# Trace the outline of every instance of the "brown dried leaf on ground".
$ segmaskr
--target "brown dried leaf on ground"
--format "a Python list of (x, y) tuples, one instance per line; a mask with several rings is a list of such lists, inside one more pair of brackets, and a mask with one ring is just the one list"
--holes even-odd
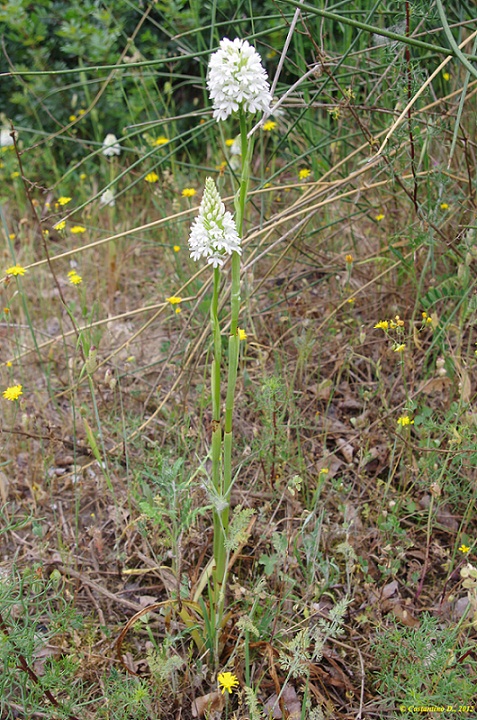
[(203, 717), (207, 712), (207, 717), (213, 720), (220, 718), (225, 705), (225, 700), (223, 696), (219, 691), (216, 691), (196, 698), (192, 703), (191, 712), (193, 717)]
[(281, 695), (282, 705), (287, 714), (284, 716), (280, 707), (280, 703), (276, 694), (273, 694), (265, 703), (264, 708), (268, 718), (269, 716), (275, 720), (280, 720), (285, 717), (289, 720), (298, 720), (301, 716), (301, 701), (297, 694), (295, 689), (291, 685), (287, 685)]

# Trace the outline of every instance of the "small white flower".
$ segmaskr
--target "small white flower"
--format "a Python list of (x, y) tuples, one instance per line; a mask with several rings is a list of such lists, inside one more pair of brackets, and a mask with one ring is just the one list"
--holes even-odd
[(230, 161), (230, 166), (233, 171), (239, 171), (242, 165), (242, 160), (241, 156), (242, 154), (241, 137), (239, 134), (234, 140), (233, 144), (230, 147), (230, 152), (231, 156)]
[(103, 147), (102, 152), (105, 157), (111, 157), (115, 155), (119, 156), (121, 152), (121, 148), (117, 138), (114, 134), (110, 133), (106, 135), (106, 136), (103, 142)]
[(105, 206), (114, 207), (115, 205), (115, 197), (113, 192), (111, 189), (107, 189), (101, 196), (100, 201), (100, 206)]
[(245, 112), (254, 113), (258, 111), (268, 112), (272, 99), (266, 71), (262, 66), (260, 56), (254, 48), (245, 40), (237, 38), (233, 41), (224, 38), (221, 42), (218, 50), (210, 57), (207, 85), (214, 108), (213, 116), (217, 121), (224, 120), (241, 106)]
[(231, 154), (237, 156), (241, 156), (242, 152), (242, 148), (241, 137), (239, 134), (234, 140), (233, 144), (231, 145), (230, 150)]
[(230, 212), (226, 211), (213, 179), (207, 177), (204, 193), (199, 210), (199, 214), (191, 226), (189, 241), (190, 257), (196, 261), (202, 258), (207, 259), (207, 263), (216, 267), (221, 267), (228, 256), (235, 252), (241, 254), (240, 239), (238, 235), (235, 222)]
[(0, 133), (0, 147), (7, 147), (12, 146), (14, 145), (14, 141), (12, 137), (11, 136), (11, 130), (7, 128), (1, 128)]

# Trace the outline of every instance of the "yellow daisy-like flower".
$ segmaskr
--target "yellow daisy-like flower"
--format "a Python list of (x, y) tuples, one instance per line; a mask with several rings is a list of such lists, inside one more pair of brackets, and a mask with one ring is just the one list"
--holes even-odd
[(243, 329), (239, 328), (238, 327), (237, 333), (238, 331), (238, 336), (240, 341), (245, 340), (247, 339), (247, 335), (245, 331)]
[(59, 197), (57, 202), (58, 202), (59, 205), (64, 206), (68, 204), (72, 199), (71, 197), (62, 196), (60, 197)]
[(443, 72), (442, 76), (445, 81), (449, 81), (451, 76), (450, 77), (450, 73), (446, 72)]
[(177, 314), (181, 313), (181, 309), (180, 307), (176, 307), (175, 312)]
[(170, 296), (172, 297), (166, 298), (166, 301), (170, 303), (172, 305), (178, 304), (182, 302), (182, 298), (174, 296)]
[(9, 239), (12, 240), (12, 241), (16, 239), (16, 234), (14, 233), (10, 233), (9, 235)]
[(69, 116), (69, 120), (70, 122), (74, 122), (77, 118), (77, 116), (73, 114)]
[(407, 426), (414, 424), (414, 420), (411, 420), (410, 416), (405, 415), (398, 418), (397, 423), (399, 425), (402, 427)]
[(20, 176), (20, 172), (18, 171), (14, 171), (10, 174), (10, 178), (13, 179), (14, 179)]
[(299, 171), (298, 176), (300, 180), (306, 180), (311, 174), (311, 170), (307, 168), (304, 168)]
[(81, 173), (79, 177), (81, 181), (83, 181), (87, 179), (87, 174), (85, 173)]
[(73, 234), (80, 234), (86, 232), (86, 228), (84, 226), (76, 225), (70, 228), (70, 232)]
[(406, 346), (403, 342), (403, 344), (397, 344), (393, 346), (393, 351), (397, 353), (402, 353), (406, 350)]
[(233, 138), (229, 138), (225, 140), (225, 144), (227, 147), (231, 147), (234, 143), (235, 140)]
[(17, 400), (23, 394), (22, 389), (22, 384), (17, 385), (8, 387), (3, 393), (3, 397), (8, 400), (13, 402)]
[(230, 695), (239, 683), (238, 679), (233, 673), (227, 672), (223, 672), (218, 675), (218, 682), (223, 695), (227, 689)]
[(196, 195), (196, 190), (193, 188), (184, 188), (182, 191), (182, 197), (192, 197)]
[(58, 231), (63, 230), (66, 226), (66, 221), (60, 221), (53, 226), (54, 229)]
[(7, 366), (5, 367), (11, 368), (12, 366), (12, 362), (10, 361), (6, 361), (5, 365)]
[(469, 553), (471, 549), (470, 547), (464, 544), (463, 544), (459, 547), (459, 551), (465, 554)]
[(181, 248), (180, 247), (179, 245), (174, 245), (173, 247), (173, 251), (177, 253), (178, 252), (179, 252)]
[(319, 474), (321, 475), (325, 475), (329, 473), (329, 468), (325, 467), (324, 467), (320, 469)]
[(154, 172), (150, 172), (144, 178), (146, 182), (151, 183), (155, 183), (159, 180), (159, 176)]
[(26, 270), (25, 268), (19, 265), (15, 265), (6, 269), (5, 273), (6, 275), (17, 276), (22, 276), (25, 274)]
[(449, 209), (449, 204), (445, 202), (444, 202), (440, 204), (440, 208), (441, 210), (445, 210)]
[(274, 130), (277, 126), (277, 122), (270, 120), (263, 124), (263, 130), (266, 132), (270, 132)]
[(71, 270), (68, 274), (69, 282), (73, 285), (78, 285), (82, 283), (82, 278), (75, 270)]
[(169, 139), (168, 138), (164, 136), (161, 136), (154, 140), (152, 144), (155, 146), (161, 146), (168, 143), (169, 141)]
[(381, 213), (375, 216), (375, 220), (378, 222), (381, 222), (385, 217), (385, 215)]
[(346, 264), (352, 264), (354, 260), (353, 256), (350, 254), (348, 254), (345, 256), (345, 260)]
[(374, 328), (377, 329), (381, 329), (385, 331), (388, 330), (389, 326), (389, 322), (386, 320), (382, 320), (384, 321), (379, 321), (379, 322), (375, 324)]

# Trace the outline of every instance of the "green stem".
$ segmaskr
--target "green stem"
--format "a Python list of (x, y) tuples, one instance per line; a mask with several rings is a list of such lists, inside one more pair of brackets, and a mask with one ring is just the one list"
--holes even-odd
[[(220, 280), (220, 269), (214, 268), (214, 277), (213, 293), (211, 305), (211, 323), (214, 342), (214, 357), (212, 362), (211, 375), (212, 417), (212, 481), (217, 499), (222, 495), (222, 476), (221, 467), (222, 445), (222, 433), (220, 413), (221, 399), (221, 379), (220, 375), (221, 365), (221, 337), (218, 313), (218, 304)], [(222, 580), (225, 573), (225, 551), (221, 518), (219, 512), (214, 509), (213, 517), (214, 523), (214, 550), (215, 568), (214, 599), (217, 604)]]
[(214, 343), (214, 356), (212, 368), (212, 393), (213, 421), (219, 423), (220, 421), (220, 377), (221, 355), (221, 337), (218, 313), (219, 288), (220, 284), (220, 272), (219, 268), (214, 268), (214, 275), (213, 293), (211, 305), (211, 321)]
[[(220, 425), (216, 426), (220, 418), (220, 384), (220, 362), (216, 362), (220, 354), (220, 334), (218, 328), (217, 310), (218, 298), (218, 268), (214, 280), (214, 293), (211, 306), (211, 316), (214, 332), (215, 357), (213, 363), (213, 396), (213, 411), (214, 427), (212, 451), (213, 471), (213, 481), (218, 495), (224, 502), (224, 506), (218, 511), (214, 511), (214, 552), (215, 566), (214, 591), (216, 630), (219, 630), (224, 611), (227, 570), (227, 557), (226, 542), (229, 532), (230, 498), (232, 479), (233, 415), (240, 343), (238, 332), (238, 323), (240, 308), (240, 255), (236, 252), (232, 254), (231, 267), (231, 324), (228, 348), (228, 373), (223, 440), (223, 475), (220, 480), (216, 475), (221, 458), (216, 455), (222, 448), (222, 435)], [(235, 198), (236, 223), (239, 236), (243, 240), (245, 207), (249, 182), (252, 142), (247, 139), (247, 123), (245, 113), (240, 110), (240, 122), (242, 167), (240, 185)]]

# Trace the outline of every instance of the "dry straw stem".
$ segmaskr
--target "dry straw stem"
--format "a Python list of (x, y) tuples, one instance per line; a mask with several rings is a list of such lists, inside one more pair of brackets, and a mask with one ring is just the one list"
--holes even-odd
[[(419, 90), (406, 106), (388, 131), (384, 140), (377, 152), (368, 162), (371, 162), (381, 155), (389, 140), (392, 136), (397, 128), (407, 116), (409, 111), (413, 106), (420, 96), (432, 81), (453, 58), (453, 56), (449, 56), (442, 61), (442, 62), (423, 84)], [(477, 35), (477, 31), (475, 31), (459, 45), (459, 50), (463, 48), (467, 43), (474, 39)]]

